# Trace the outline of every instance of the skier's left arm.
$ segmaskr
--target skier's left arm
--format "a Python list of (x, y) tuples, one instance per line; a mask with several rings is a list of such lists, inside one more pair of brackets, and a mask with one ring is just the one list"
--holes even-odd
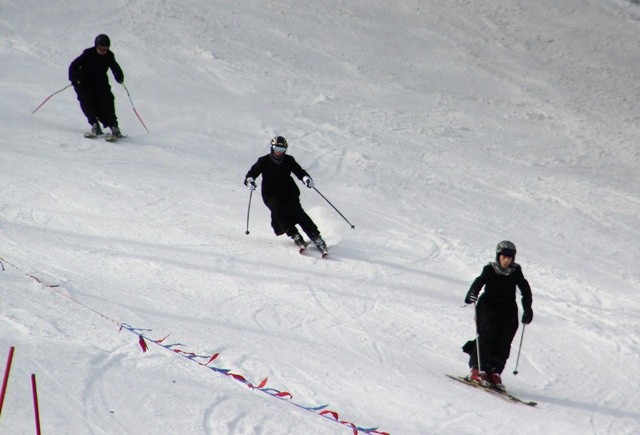
[(309, 188), (313, 188), (314, 186), (314, 182), (313, 180), (307, 172), (294, 160), (293, 159), (292, 171), (296, 176), (299, 179)]
[(120, 66), (115, 59), (115, 56), (110, 51), (111, 57), (110, 68), (117, 83), (122, 84), (124, 81), (124, 75), (123, 71)]
[(523, 324), (530, 324), (533, 318), (532, 301), (532, 294), (530, 286), (527, 280), (525, 279), (521, 269), (518, 270), (519, 275), (517, 285), (520, 290), (521, 294), (521, 302), (523, 310), (522, 321)]

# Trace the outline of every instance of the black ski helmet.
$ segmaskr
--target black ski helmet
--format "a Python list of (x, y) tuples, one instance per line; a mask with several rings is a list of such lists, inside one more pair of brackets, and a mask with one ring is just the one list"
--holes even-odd
[(516, 251), (517, 253), (516, 246), (510, 241), (505, 240), (498, 243), (496, 250), (496, 261), (499, 261), (499, 256), (502, 255), (508, 256), (513, 258), (513, 261), (515, 261)]
[[(287, 140), (281, 136), (277, 136), (271, 139), (271, 150), (270, 155), (272, 160), (277, 164), (281, 163), (284, 159), (284, 156), (288, 147)], [(281, 148), (277, 151), (282, 151), (283, 147), (285, 151), (278, 155), (275, 154), (276, 148)]]
[(275, 147), (279, 147), (288, 148), (288, 144), (285, 138), (281, 136), (276, 136), (271, 140), (271, 144), (272, 148)]
[(100, 46), (101, 47), (110, 47), (110, 41), (109, 37), (105, 34), (101, 34), (97, 36), (96, 37), (94, 43), (96, 47)]

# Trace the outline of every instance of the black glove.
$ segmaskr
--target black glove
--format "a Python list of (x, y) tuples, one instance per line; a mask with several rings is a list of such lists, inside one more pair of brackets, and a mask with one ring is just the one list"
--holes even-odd
[(525, 309), (522, 316), (522, 323), (526, 325), (530, 323), (532, 323), (531, 322), (533, 318), (533, 312), (531, 308), (527, 309)]
[(475, 303), (478, 299), (478, 294), (472, 289), (470, 289), (467, 294), (464, 301), (467, 304)]

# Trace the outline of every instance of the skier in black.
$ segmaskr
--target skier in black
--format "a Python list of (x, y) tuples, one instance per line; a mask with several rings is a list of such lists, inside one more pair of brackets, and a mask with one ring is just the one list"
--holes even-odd
[(95, 38), (94, 47), (86, 48), (81, 55), (71, 62), (68, 73), (69, 79), (72, 83), (82, 110), (91, 126), (91, 133), (95, 136), (103, 134), (100, 123), (105, 127), (110, 127), (113, 137), (122, 137), (115, 112), (114, 97), (112, 93), (106, 70), (111, 69), (115, 79), (118, 83), (122, 84), (124, 80), (124, 74), (110, 49), (110, 38), (104, 34), (100, 34)]
[[(477, 303), (476, 308), (476, 322), (479, 344), (480, 361), (478, 361), (478, 350), (475, 340), (468, 341), (463, 347), (463, 351), (469, 354), (470, 380), (483, 383), (487, 381), (500, 389), (505, 390), (500, 377), (509, 356), (511, 343), (518, 328), (518, 308), (516, 302), (516, 286), (520, 289), (523, 312), (521, 320), (523, 324), (529, 324), (533, 318), (531, 289), (528, 282), (524, 277), (521, 266), (515, 262), (516, 248), (511, 241), (502, 241), (496, 247), (496, 260), (483, 268), (481, 275), (474, 280), (465, 298), (465, 304)], [(478, 299), (479, 294), (484, 286), (484, 291)]]
[(244, 184), (252, 190), (256, 188), (255, 179), (262, 174), (261, 192), (264, 204), (271, 210), (271, 226), (277, 236), (286, 233), (301, 248), (306, 248), (307, 244), (296, 227), (297, 223), (322, 252), (326, 252), (326, 245), (316, 225), (303, 209), (300, 203), (300, 190), (291, 176), (292, 173), (309, 188), (313, 188), (314, 184), (313, 180), (309, 175), (295, 160), (293, 156), (286, 154), (288, 146), (286, 139), (280, 135), (271, 139), (271, 149), (270, 153), (259, 158), (246, 174)]

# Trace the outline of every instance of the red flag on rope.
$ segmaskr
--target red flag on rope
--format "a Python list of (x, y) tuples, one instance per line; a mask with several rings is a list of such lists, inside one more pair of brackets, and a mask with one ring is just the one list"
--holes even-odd
[(202, 364), (206, 366), (207, 365), (216, 359), (219, 355), (219, 353), (215, 353), (205, 364)]
[(353, 432), (353, 435), (358, 435), (358, 430), (357, 425), (356, 427), (353, 423), (346, 421), (341, 421), (340, 423), (348, 426), (352, 428)]
[(333, 411), (327, 410), (323, 410), (325, 411), (320, 412), (320, 415), (324, 415), (329, 414), (337, 421), (339, 420), (338, 413)]
[(148, 347), (142, 335), (140, 335), (139, 338), (139, 342), (144, 354), (148, 349)]
[(169, 334), (163, 338), (159, 340), (156, 340), (156, 343), (160, 344), (164, 342), (164, 340), (165, 340), (172, 334)]
[(228, 376), (230, 376), (235, 379), (241, 382), (246, 383), (250, 385), (250, 384), (246, 379), (245, 377), (239, 374), (229, 373)]

